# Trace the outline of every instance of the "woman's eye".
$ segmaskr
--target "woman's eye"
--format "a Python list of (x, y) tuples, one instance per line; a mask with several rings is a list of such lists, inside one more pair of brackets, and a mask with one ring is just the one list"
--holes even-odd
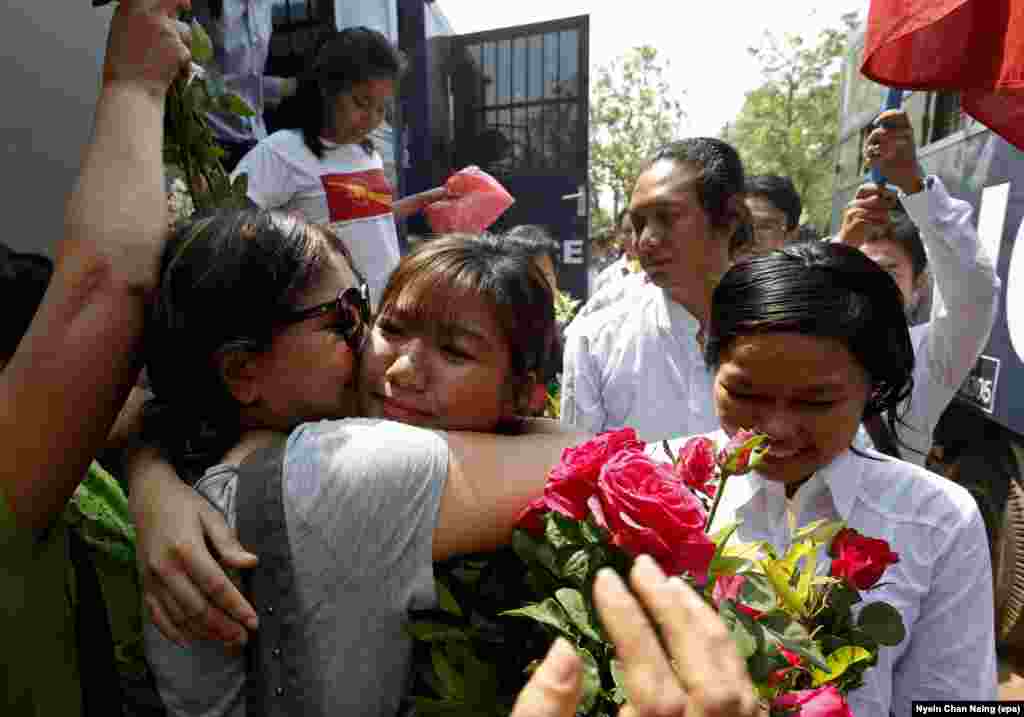
[(401, 326), (391, 321), (385, 320), (381, 320), (377, 322), (376, 326), (378, 330), (385, 334), (393, 336), (398, 336), (402, 335), (402, 330)]
[(468, 361), (473, 359), (472, 355), (455, 345), (448, 344), (442, 346), (441, 349), (446, 355), (459, 361)]
[(802, 401), (801, 403), (806, 406), (813, 408), (822, 409), (826, 409), (834, 406), (839, 402), (836, 400), (828, 400), (824, 401)]

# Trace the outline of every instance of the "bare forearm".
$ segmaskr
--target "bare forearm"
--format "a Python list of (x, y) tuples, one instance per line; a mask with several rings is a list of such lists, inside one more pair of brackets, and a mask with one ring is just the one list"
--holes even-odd
[(158, 97), (140, 87), (115, 84), (104, 88), (97, 108), (93, 138), (84, 156), (80, 175), (67, 205), (65, 236), (58, 246), (58, 262), (67, 265), (73, 279), (81, 272), (101, 271), (109, 282), (145, 294), (155, 286), (158, 261), (167, 224), (167, 208), (161, 151), (163, 135), (163, 96)]
[(453, 432), (448, 434), (449, 456), (449, 471), (434, 537), (433, 554), (436, 561), (456, 554), (491, 549), (509, 540), (517, 518), (530, 501), (542, 493), (547, 473), (558, 463), (564, 449), (578, 444), (589, 438), (589, 434), (577, 432), (563, 432), (512, 437), (483, 434)]
[(392, 207), (393, 214), (399, 219), (403, 219), (416, 213), (426, 206), (442, 199), (446, 196), (446, 190), (442, 187), (432, 189), (408, 196), (393, 202)]
[(56, 271), (36, 317), (0, 379), (0, 434), (13, 449), (0, 468), (0, 485), (23, 529), (41, 530), (58, 515), (84, 475), (89, 463), (100, 451), (139, 371), (138, 349), (144, 322), (146, 293), (153, 287), (166, 219), (161, 158), (163, 100), (140, 88), (116, 85), (104, 88), (97, 110), (93, 140), (84, 156), (81, 174), (67, 205), (66, 235), (59, 244)]

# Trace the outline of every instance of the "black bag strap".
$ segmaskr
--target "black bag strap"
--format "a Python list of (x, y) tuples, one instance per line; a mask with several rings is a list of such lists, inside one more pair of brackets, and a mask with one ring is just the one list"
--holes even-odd
[(280, 612), (282, 608), (280, 598), (289, 590), (292, 571), (282, 493), (285, 441), (283, 437), (274, 439), (271, 444), (253, 452), (240, 464), (236, 500), (236, 525), (240, 542), (260, 558), (255, 568), (243, 572), (243, 588), (260, 617), (260, 628), (251, 635), (246, 647), (246, 712), (248, 717), (265, 717), (274, 713), (272, 698), (284, 696), (280, 647), (283, 638)]
[(112, 633), (106, 604), (88, 546), (84, 539), (73, 530), (69, 530), (70, 554), (75, 578), (76, 602), (74, 610), (75, 618), (75, 633), (82, 698), (82, 717), (97, 717), (122, 714), (123, 706), (120, 678), (116, 665)]

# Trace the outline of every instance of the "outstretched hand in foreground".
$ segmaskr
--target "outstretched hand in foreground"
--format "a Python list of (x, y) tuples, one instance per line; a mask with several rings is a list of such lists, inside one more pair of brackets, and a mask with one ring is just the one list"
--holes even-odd
[[(753, 717), (759, 713), (755, 692), (744, 663), (719, 616), (685, 583), (677, 578), (668, 579), (653, 560), (644, 555), (635, 562), (630, 578), (633, 595), (613, 570), (600, 571), (594, 585), (595, 602), (604, 626), (615, 645), (618, 659), (622, 662), (629, 702), (622, 707), (619, 717), (637, 717), (675, 715), (690, 717)], [(575, 713), (582, 682), (580, 661), (569, 643), (559, 637), (518, 698), (511, 717), (572, 717)], [(656, 622), (667, 647), (663, 647), (648, 616)]]

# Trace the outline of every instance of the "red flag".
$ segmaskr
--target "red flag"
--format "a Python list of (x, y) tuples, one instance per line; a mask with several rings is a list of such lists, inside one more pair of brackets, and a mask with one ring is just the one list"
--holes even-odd
[(902, 89), (957, 91), (961, 93), (961, 105), (965, 111), (1019, 147), (1024, 148), (1024, 0), (872, 0), (868, 18), (862, 74), (879, 84)]

